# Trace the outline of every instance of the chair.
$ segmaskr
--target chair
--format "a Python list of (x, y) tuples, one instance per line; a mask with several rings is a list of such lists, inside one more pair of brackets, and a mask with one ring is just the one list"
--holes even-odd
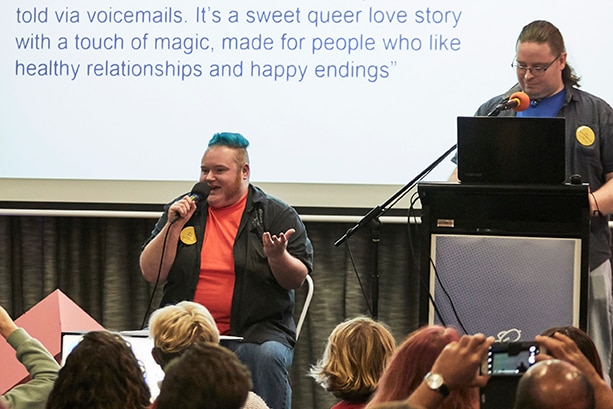
[(311, 275), (307, 275), (303, 287), (306, 283), (306, 287), (307, 292), (298, 321), (296, 325), (296, 341), (298, 339), (308, 311), (310, 305), (314, 290), (314, 284)]

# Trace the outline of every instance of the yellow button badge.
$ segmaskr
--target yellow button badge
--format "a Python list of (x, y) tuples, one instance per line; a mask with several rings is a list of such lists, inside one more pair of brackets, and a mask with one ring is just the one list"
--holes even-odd
[(576, 131), (576, 138), (579, 143), (584, 146), (591, 146), (595, 141), (595, 133), (590, 127), (586, 126), (579, 126)]
[(188, 245), (192, 245), (196, 243), (196, 237), (195, 230), (193, 226), (187, 226), (181, 231), (180, 235), (180, 239), (184, 244)]

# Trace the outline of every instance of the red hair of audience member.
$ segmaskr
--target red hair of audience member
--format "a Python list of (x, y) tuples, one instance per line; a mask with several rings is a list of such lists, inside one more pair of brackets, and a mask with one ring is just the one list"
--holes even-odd
[[(422, 327), (410, 334), (398, 348), (385, 370), (379, 382), (377, 390), (367, 408), (376, 403), (404, 400), (420, 385), (426, 375), (431, 369), (436, 359), (445, 346), (460, 339), (460, 334), (454, 329), (436, 325)], [(468, 388), (460, 390), (451, 391), (449, 397), (445, 399), (439, 408), (470, 409), (479, 408), (479, 397), (477, 388)]]

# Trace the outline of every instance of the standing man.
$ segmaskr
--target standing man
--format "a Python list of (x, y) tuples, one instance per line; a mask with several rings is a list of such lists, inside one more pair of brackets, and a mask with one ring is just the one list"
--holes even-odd
[[(548, 21), (532, 21), (522, 29), (516, 44), (516, 54), (511, 67), (516, 71), (518, 83), (511, 92), (522, 90), (532, 99), (530, 105), (525, 111), (517, 112), (512, 110), (502, 111), (500, 116), (553, 117), (564, 117), (566, 126), (566, 152), (567, 176), (578, 173), (589, 186), (589, 198), (591, 218), (590, 252), (589, 257), (590, 271), (588, 305), (588, 333), (595, 343), (602, 359), (605, 375), (608, 379), (611, 366), (613, 319), (613, 309), (611, 277), (609, 214), (613, 213), (613, 109), (603, 100), (579, 89), (579, 79), (567, 62), (567, 55), (563, 38), (559, 30)], [(485, 116), (510, 94), (489, 99), (480, 107), (476, 115)], [(457, 171), (451, 178), (457, 180)]]
[(272, 409), (291, 408), (291, 390), (289, 375), (295, 341), (295, 325), (292, 314), (294, 307), (294, 289), (299, 288), (312, 269), (313, 250), (305, 228), (296, 211), (287, 204), (266, 194), (249, 182), (250, 168), (247, 150), (249, 143), (240, 133), (218, 133), (213, 136), (202, 159), (200, 181), (208, 185), (210, 193), (205, 201), (195, 202), (188, 194), (166, 205), (164, 214), (157, 223), (141, 254), (140, 264), (143, 277), (150, 282), (165, 282), (161, 307), (185, 300), (201, 303), (211, 312), (222, 335), (241, 336), (244, 340), (227, 342), (226, 346), (235, 352), (252, 373), (255, 393), (261, 396)]

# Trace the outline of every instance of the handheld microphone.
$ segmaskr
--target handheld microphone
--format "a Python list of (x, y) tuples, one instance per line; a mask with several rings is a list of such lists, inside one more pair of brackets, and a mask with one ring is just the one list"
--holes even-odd
[[(197, 182), (193, 187), (189, 194), (189, 198), (194, 202), (199, 202), (206, 199), (210, 192), (210, 188), (207, 183), (203, 182)], [(180, 218), (180, 214), (175, 214), (175, 216), (171, 219), (170, 224), (174, 223)]]
[(511, 109), (515, 111), (523, 111), (528, 108), (530, 104), (530, 100), (529, 96), (525, 93), (520, 91), (521, 92), (516, 92), (511, 95), (507, 100), (501, 103), (496, 106), (496, 110), (501, 111)]
[(210, 192), (210, 188), (206, 182), (197, 182), (193, 187), (189, 195), (190, 199), (195, 202), (199, 202), (206, 199), (208, 196)]

